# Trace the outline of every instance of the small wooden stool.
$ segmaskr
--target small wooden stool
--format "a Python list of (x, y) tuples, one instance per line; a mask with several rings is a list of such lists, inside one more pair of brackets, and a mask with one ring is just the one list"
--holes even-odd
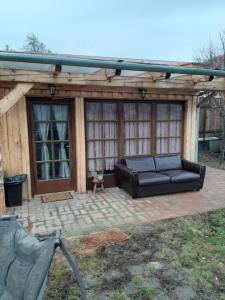
[(102, 190), (100, 191), (104, 191), (104, 180), (99, 181), (95, 181), (93, 180), (94, 185), (93, 190), (94, 194), (95, 194), (97, 189)]
[(92, 180), (93, 184), (93, 191), (95, 195), (97, 189), (102, 190), (100, 191), (104, 191), (104, 180), (101, 176), (101, 179), (98, 179), (98, 175), (96, 173), (93, 177), (93, 182)]

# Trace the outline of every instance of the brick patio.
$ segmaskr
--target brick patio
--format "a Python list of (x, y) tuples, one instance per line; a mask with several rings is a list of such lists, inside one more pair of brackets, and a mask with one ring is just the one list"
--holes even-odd
[(100, 192), (95, 195), (91, 192), (84, 194), (78, 194), (72, 191), (73, 199), (64, 201), (42, 203), (39, 197), (35, 197), (31, 202), (24, 202), (22, 207), (8, 208), (7, 214), (18, 214), (19, 220), (27, 229), (33, 233), (48, 233), (61, 228), (64, 235), (77, 235), (127, 224), (135, 224), (160, 220), (180, 216), (189, 215), (220, 208), (225, 208), (225, 171), (215, 169), (208, 167), (204, 188), (201, 192), (192, 192), (175, 194), (137, 199), (133, 199), (125, 192), (117, 188), (106, 189), (104, 193)]

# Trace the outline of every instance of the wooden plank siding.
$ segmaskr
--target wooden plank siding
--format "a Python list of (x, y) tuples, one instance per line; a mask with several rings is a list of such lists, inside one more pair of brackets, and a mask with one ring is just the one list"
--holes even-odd
[[(28, 140), (28, 127), (27, 122), (26, 103), (25, 96), (21, 99), (0, 118), (1, 135), (2, 155), (4, 176), (11, 176), (24, 173), (28, 175), (27, 181), (23, 185), (23, 199), (31, 199), (30, 167), (29, 149)], [(9, 92), (8, 89), (4, 89), (4, 96)]]
[[(57, 99), (63, 99), (67, 98), (74, 99), (75, 103), (74, 119), (76, 123), (76, 138), (75, 142), (77, 177), (77, 191), (82, 192), (86, 192), (86, 172), (85, 139), (84, 108), (84, 99), (112, 100), (124, 100), (135, 101), (139, 100), (144, 101), (154, 100), (169, 101), (184, 101), (185, 105), (184, 130), (184, 157), (187, 159), (194, 159), (195, 119), (195, 113), (196, 107), (194, 101), (195, 92), (180, 90), (148, 89), (144, 100), (141, 98), (137, 88), (88, 86), (56, 85), (56, 94), (52, 98), (57, 104)], [(0, 126), (2, 150), (3, 164), (4, 175), (9, 176), (19, 173), (23, 173), (28, 174), (28, 179), (23, 189), (24, 199), (31, 199), (32, 195), (31, 190), (31, 178), (28, 129), (27, 116), (27, 108), (25, 96), (23, 97), (5, 114), (0, 119)], [(39, 97), (41, 98), (50, 97), (47, 84), (36, 84), (27, 94), (28, 97)], [(0, 99), (6, 95), (15, 85), (15, 83), (9, 82), (0, 82)]]

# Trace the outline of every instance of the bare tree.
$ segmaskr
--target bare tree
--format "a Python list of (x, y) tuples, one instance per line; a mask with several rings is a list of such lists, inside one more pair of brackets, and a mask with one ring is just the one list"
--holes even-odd
[(30, 34), (27, 34), (25, 44), (23, 47), (23, 50), (30, 52), (39, 53), (50, 53), (51, 51), (47, 49), (44, 43), (39, 41), (37, 37), (37, 36), (32, 33), (28, 33)]
[[(225, 69), (225, 29), (218, 32), (219, 41), (218, 45), (210, 41), (208, 46), (200, 48), (197, 55), (195, 56), (195, 60), (202, 63), (207, 67), (218, 69)], [(203, 103), (205, 98), (212, 109), (214, 109), (218, 111), (223, 120), (223, 132), (221, 142), (221, 164), (224, 160), (225, 146), (225, 92), (219, 92), (217, 91), (213, 93), (204, 92), (200, 98), (201, 103)]]

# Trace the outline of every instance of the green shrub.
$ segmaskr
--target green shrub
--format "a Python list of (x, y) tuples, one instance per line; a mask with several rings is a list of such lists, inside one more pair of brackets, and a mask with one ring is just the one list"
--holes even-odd
[(192, 229), (188, 227), (189, 228), (184, 228), (183, 230), (178, 233), (178, 237), (182, 238), (183, 239), (187, 240), (192, 238), (194, 233)]
[(183, 246), (180, 256), (180, 261), (182, 265), (186, 267), (190, 267), (194, 266), (194, 265), (199, 259), (199, 253), (198, 251), (192, 243), (187, 243), (187, 244)]
[(149, 284), (145, 282), (143, 277), (139, 276), (138, 276), (133, 279), (133, 283), (134, 283), (137, 289), (139, 299), (151, 300), (155, 294), (155, 288), (153, 287)]

